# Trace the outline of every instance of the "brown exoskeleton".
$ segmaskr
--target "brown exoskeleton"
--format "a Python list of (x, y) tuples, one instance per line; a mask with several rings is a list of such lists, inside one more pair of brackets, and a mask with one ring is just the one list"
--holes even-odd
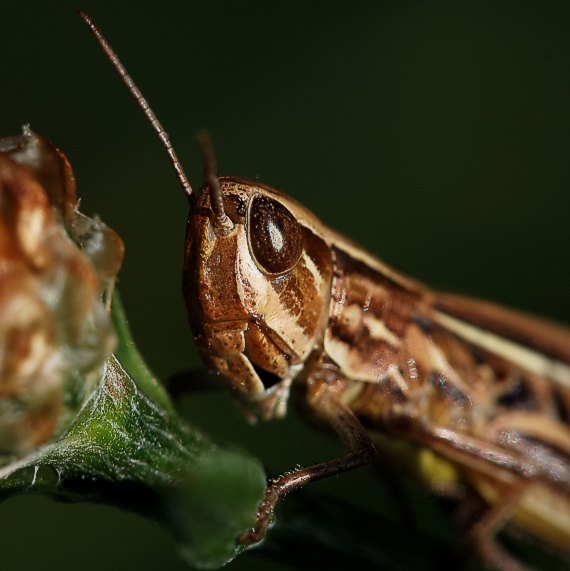
[(238, 539), (245, 544), (257, 542), (264, 536), (278, 497), (306, 483), (373, 462), (389, 440), (405, 440), (421, 455), (431, 457), (422, 475), (427, 485), (438, 492), (476, 498), (486, 507), (483, 515), (470, 526), (469, 537), (483, 559), (503, 570), (523, 569), (494, 539), (495, 532), (508, 524), (529, 533), (562, 551), (570, 551), (570, 330), (487, 303), (433, 291), (399, 273), (326, 226), (299, 203), (267, 185), (238, 178), (217, 178), (209, 140), (202, 140), (207, 183), (194, 194), (164, 130), (119, 61), (90, 19), (81, 14), (161, 137), (190, 201), (184, 273), (184, 292), (195, 340), (207, 364), (228, 379), (250, 418), (270, 419), (284, 415), (292, 386), (302, 392), (309, 409), (339, 435), (349, 450), (344, 457), (289, 473), (270, 482), (258, 512), (257, 526)]

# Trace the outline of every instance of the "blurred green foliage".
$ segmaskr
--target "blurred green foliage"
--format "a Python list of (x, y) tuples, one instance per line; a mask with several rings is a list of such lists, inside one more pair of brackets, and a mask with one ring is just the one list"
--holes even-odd
[(200, 568), (219, 568), (242, 550), (236, 544), (236, 536), (254, 525), (256, 510), (265, 489), (265, 474), (261, 465), (248, 455), (216, 446), (201, 432), (181, 421), (160, 385), (145, 366), (132, 341), (118, 294), (113, 302), (113, 320), (119, 333), (118, 350), (106, 362), (103, 378), (94, 392), (61, 436), (19, 459), (2, 466), (0, 470), (0, 501), (19, 494), (47, 495), (65, 502), (90, 502), (109, 505), (137, 513), (160, 523), (171, 533), (177, 544), (177, 551), (185, 561)]

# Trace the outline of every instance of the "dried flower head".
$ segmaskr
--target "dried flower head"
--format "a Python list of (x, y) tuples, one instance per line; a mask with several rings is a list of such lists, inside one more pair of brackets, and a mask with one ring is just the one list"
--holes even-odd
[(21, 454), (49, 440), (64, 428), (90, 394), (100, 378), (103, 365), (114, 348), (115, 337), (103, 296), (109, 295), (122, 259), (123, 245), (118, 235), (98, 220), (93, 220), (78, 212), (74, 176), (66, 157), (47, 141), (25, 128), (22, 136), (0, 139), (0, 454)]

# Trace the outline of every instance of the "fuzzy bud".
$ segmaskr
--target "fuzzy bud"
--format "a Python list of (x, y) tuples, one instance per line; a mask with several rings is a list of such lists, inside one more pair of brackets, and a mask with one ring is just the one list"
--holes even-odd
[[(107, 309), (102, 299), (105, 292), (110, 293), (122, 259), (123, 245), (119, 237), (100, 221), (90, 219), (78, 212), (73, 173), (65, 156), (48, 142), (25, 128), (23, 136), (0, 139), (0, 455), (20, 455), (48, 441), (64, 430), (98, 383), (105, 362), (115, 347), (115, 336)], [(80, 248), (81, 244), (91, 244), (85, 251)]]

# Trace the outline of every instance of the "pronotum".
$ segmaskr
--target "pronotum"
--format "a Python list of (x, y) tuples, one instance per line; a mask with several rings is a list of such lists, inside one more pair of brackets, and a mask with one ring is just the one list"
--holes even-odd
[(217, 177), (210, 140), (201, 138), (206, 184), (194, 193), (165, 132), (111, 48), (88, 16), (79, 12), (155, 128), (169, 154), (181, 184), (190, 200), (184, 267), (184, 293), (195, 340), (207, 364), (226, 378), (248, 416), (265, 420), (285, 415), (291, 390), (299, 391), (312, 415), (334, 430), (348, 448), (346, 456), (294, 471), (269, 482), (265, 498), (259, 506), (257, 526), (237, 539), (244, 545), (263, 539), (275, 505), (282, 495), (309, 482), (374, 462), (393, 439), (408, 441), (417, 454), (430, 455), (430, 469), (421, 474), (426, 484), (440, 494), (472, 499), (480, 506), (467, 531), (473, 547), (489, 564), (503, 570), (524, 569), (494, 538), (497, 531), (510, 524), (563, 551), (570, 548), (570, 330), (485, 302), (433, 291), (401, 274), (320, 222), (312, 213), (291, 198), (265, 184), (234, 177)]

